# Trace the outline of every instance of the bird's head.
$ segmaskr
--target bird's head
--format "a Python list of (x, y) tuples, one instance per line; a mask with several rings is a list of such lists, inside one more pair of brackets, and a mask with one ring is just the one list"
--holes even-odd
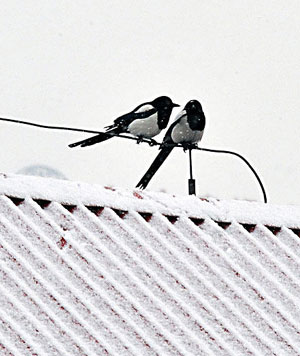
[(185, 109), (187, 113), (195, 113), (202, 112), (202, 107), (199, 101), (194, 99), (195, 100), (191, 100), (186, 104), (184, 109)]
[(158, 109), (163, 109), (167, 110), (171, 109), (175, 107), (179, 107), (180, 105), (173, 103), (171, 99), (167, 96), (162, 96), (158, 97), (151, 102), (154, 107)]

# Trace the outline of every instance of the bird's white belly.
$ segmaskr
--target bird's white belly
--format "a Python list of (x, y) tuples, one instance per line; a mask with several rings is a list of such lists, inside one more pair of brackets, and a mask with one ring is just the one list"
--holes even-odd
[(195, 131), (191, 130), (187, 122), (186, 118), (183, 118), (180, 123), (176, 125), (172, 131), (171, 136), (172, 140), (176, 143), (196, 143), (200, 141), (203, 135), (203, 131)]
[(133, 135), (141, 137), (150, 138), (151, 138), (157, 135), (161, 132), (161, 128), (160, 130), (157, 123), (157, 113), (154, 114), (147, 118), (134, 120), (128, 127), (128, 131)]

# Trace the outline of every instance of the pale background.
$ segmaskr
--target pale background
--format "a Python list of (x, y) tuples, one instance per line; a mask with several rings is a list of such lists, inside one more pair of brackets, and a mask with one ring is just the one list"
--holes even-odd
[[(167, 0), (137, 1), (48, 0), (2, 0), (0, 18), (0, 116), (18, 118), (43, 124), (79, 127), (100, 130), (118, 116), (132, 109), (140, 103), (162, 95), (168, 95), (182, 106), (193, 97), (200, 100), (207, 118), (207, 124), (201, 146), (211, 148), (228, 149), (241, 153), (252, 163), (262, 177), (271, 203), (300, 204), (300, 159), (299, 155), (300, 71), (300, 0), (262, 1)], [(43, 164), (59, 170), (69, 179), (128, 188), (133, 188), (146, 170), (157, 153), (157, 149), (120, 139), (114, 139), (87, 149), (68, 149), (67, 144), (89, 136), (85, 134), (57, 131), (50, 131), (0, 122), (0, 172), (13, 173), (28, 165)], [(263, 200), (258, 185), (250, 170), (238, 158), (197, 151), (194, 155), (194, 171), (199, 195), (230, 199)], [(188, 165), (187, 155), (177, 149), (149, 184), (148, 189), (187, 194)]]

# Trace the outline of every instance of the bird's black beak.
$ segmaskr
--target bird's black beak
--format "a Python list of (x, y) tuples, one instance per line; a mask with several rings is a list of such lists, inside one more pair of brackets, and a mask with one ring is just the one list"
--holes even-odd
[(171, 106), (176, 107), (180, 107), (180, 105), (178, 104), (173, 103), (173, 105)]

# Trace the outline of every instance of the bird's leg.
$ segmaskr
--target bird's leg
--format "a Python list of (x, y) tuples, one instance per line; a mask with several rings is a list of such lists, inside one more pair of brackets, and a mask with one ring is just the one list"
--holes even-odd
[(190, 145), (189, 143), (182, 143), (183, 151), (185, 152), (189, 149)]
[(141, 142), (145, 142), (149, 144), (151, 146), (158, 145), (157, 141), (153, 140), (155, 139), (149, 138), (151, 139), (146, 139), (142, 137), (138, 137), (137, 140), (137, 144), (140, 144)]
[(187, 150), (191, 150), (196, 148), (198, 147), (197, 143), (182, 143), (183, 151), (186, 152)]
[(135, 143), (139, 144), (144, 141), (143, 137), (138, 137), (137, 140), (137, 142)]

